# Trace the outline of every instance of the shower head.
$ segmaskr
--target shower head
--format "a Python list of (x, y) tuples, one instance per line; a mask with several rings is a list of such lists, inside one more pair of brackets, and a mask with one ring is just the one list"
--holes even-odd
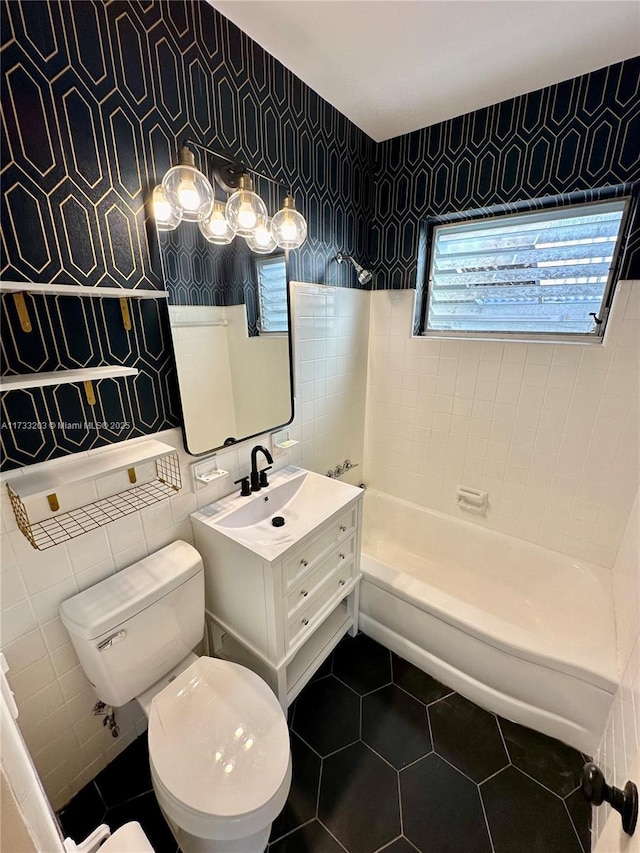
[(355, 269), (357, 274), (358, 282), (362, 285), (368, 284), (372, 279), (373, 275), (371, 271), (367, 270), (357, 263), (353, 257), (339, 252), (336, 257), (337, 262), (341, 263), (345, 261), (350, 261)]

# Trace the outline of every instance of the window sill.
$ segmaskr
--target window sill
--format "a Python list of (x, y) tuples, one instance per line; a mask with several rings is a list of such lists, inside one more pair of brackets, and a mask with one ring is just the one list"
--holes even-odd
[(424, 333), (420, 335), (412, 335), (412, 337), (428, 340), (483, 341), (481, 342), (493, 341), (497, 343), (513, 343), (566, 345), (597, 346), (602, 345), (604, 337), (592, 335), (573, 335), (569, 337), (554, 335), (528, 335), (524, 334), (500, 335), (492, 333), (461, 333), (457, 334), (442, 332), (440, 333)]

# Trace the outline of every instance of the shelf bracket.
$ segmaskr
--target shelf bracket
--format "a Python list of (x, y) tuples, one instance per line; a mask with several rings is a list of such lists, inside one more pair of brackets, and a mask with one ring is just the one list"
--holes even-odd
[(128, 475), (130, 483), (134, 484), (137, 482), (137, 478), (136, 474), (135, 469), (134, 467), (128, 469)]
[(120, 306), (122, 317), (124, 329), (127, 331), (131, 330), (132, 326), (130, 313), (129, 308), (129, 303), (127, 298), (120, 298)]
[(87, 401), (90, 406), (94, 406), (96, 403), (96, 399), (92, 381), (88, 380), (83, 382), (86, 397)]
[(53, 512), (57, 512), (60, 508), (58, 499), (56, 494), (53, 493), (47, 496), (47, 500), (49, 504), (50, 510)]
[(27, 333), (32, 332), (32, 326), (27, 306), (25, 301), (23, 292), (13, 293), (13, 298), (22, 330)]

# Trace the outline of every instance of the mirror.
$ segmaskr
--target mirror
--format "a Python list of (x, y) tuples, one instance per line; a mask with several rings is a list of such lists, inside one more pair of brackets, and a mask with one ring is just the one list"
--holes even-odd
[(293, 418), (293, 404), (287, 257), (282, 249), (268, 255), (251, 252), (244, 239), (237, 237), (228, 245), (220, 246), (206, 241), (196, 223), (183, 221), (174, 231), (157, 231), (160, 257), (165, 287), (169, 293), (169, 314), (183, 417), (183, 428), (186, 448), (191, 455), (204, 454), (286, 425)]

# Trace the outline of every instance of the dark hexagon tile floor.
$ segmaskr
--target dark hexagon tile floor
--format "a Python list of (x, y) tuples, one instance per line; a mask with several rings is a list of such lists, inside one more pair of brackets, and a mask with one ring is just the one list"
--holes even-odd
[[(362, 634), (343, 640), (300, 695), (289, 713), (293, 769), (292, 787), (287, 804), (273, 825), (268, 853), (483, 853), (589, 853), (591, 811), (578, 788), (584, 756), (562, 743), (490, 714)], [(150, 783), (145, 736), (132, 744), (58, 814), (64, 833), (79, 841), (104, 820), (113, 830), (127, 820), (139, 819), (158, 853), (176, 853), (176, 845), (155, 802)]]

